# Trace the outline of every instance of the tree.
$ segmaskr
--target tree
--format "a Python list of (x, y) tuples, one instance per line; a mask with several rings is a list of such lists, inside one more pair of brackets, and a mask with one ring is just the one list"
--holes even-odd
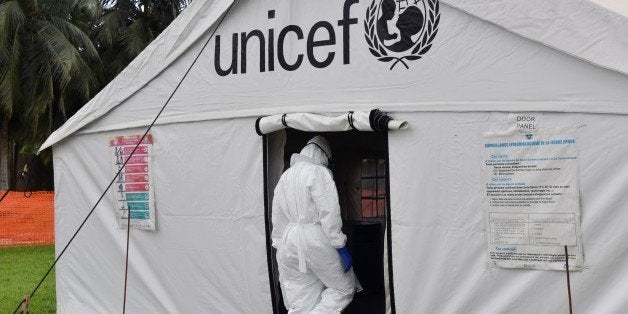
[(102, 0), (105, 11), (102, 21), (95, 31), (94, 39), (106, 68), (107, 78), (111, 79), (121, 71), (153, 40), (168, 26), (192, 0)]
[(18, 142), (17, 149), (34, 151), (51, 132), (62, 124), (133, 60), (192, 0), (0, 0), (0, 190), (8, 187), (10, 151)]
[(102, 68), (100, 58), (95, 47), (85, 31), (73, 23), (79, 18), (86, 19), (86, 25), (99, 18), (102, 8), (99, 0), (0, 0), (0, 114), (1, 118), (0, 141), (0, 183), (6, 187), (8, 151), (10, 139), (17, 140), (24, 146), (33, 146), (38, 144), (91, 97), (99, 88), (98, 69)]

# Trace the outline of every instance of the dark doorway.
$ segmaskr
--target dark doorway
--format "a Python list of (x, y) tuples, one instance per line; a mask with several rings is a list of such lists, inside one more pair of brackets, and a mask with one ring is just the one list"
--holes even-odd
[[(310, 138), (317, 134), (325, 136), (332, 146), (332, 161), (330, 166), (338, 192), (343, 222), (343, 231), (348, 237), (347, 245), (353, 257), (355, 272), (364, 290), (356, 294), (352, 302), (343, 313), (384, 313), (386, 305), (386, 291), (384, 283), (384, 273), (389, 265), (384, 265), (386, 219), (389, 212), (388, 206), (388, 141), (386, 133), (364, 132), (351, 131), (347, 132), (314, 133), (287, 129), (284, 140), (283, 151), (265, 150), (267, 163), (275, 163), (283, 161), (283, 170), (288, 169), (291, 155), (299, 152)], [(278, 313), (288, 313), (283, 304), (276, 265), (274, 249), (268, 258), (272, 260), (273, 269), (271, 283), (273, 291), (274, 307)], [(266, 176), (267, 192), (272, 194), (275, 183)], [(267, 212), (269, 216), (271, 205), (269, 201)], [(266, 217), (267, 221), (271, 221), (270, 217)]]

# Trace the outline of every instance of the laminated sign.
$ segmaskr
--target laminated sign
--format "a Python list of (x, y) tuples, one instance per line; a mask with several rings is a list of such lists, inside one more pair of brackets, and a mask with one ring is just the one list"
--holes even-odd
[(568, 248), (570, 270), (582, 269), (583, 257), (580, 230), (579, 188), (578, 177), (578, 152), (576, 144), (575, 129), (541, 129), (534, 133), (511, 132), (507, 134), (486, 133), (484, 137), (485, 141), (483, 152), (483, 175), (485, 186), (484, 206), (486, 217), (489, 264), (495, 267), (555, 270), (562, 270), (566, 268), (565, 244)]
[[(112, 160), (114, 175), (122, 169), (120, 173), (116, 178), (113, 190), (115, 194), (116, 202), (116, 208), (115, 212), (119, 228), (126, 228), (130, 216), (131, 228), (146, 230), (155, 230), (155, 214), (154, 197), (153, 176), (151, 170), (151, 161), (153, 138), (149, 133), (139, 145), (141, 135), (111, 137), (109, 141), (112, 152), (113, 160)], [(123, 165), (127, 159), (129, 160), (123, 168)], [(135, 153), (131, 154), (135, 148)]]

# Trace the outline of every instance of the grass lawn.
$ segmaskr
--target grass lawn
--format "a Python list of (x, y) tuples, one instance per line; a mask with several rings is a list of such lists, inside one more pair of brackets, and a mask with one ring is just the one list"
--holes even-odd
[[(24, 296), (32, 292), (32, 291), (54, 260), (54, 245), (44, 245), (42, 246), (30, 246), (20, 247), (0, 248), (0, 313), (12, 313), (15, 308)], [(54, 269), (36, 293), (29, 305), (29, 309), (31, 313), (55, 313), (56, 309), (55, 286)]]

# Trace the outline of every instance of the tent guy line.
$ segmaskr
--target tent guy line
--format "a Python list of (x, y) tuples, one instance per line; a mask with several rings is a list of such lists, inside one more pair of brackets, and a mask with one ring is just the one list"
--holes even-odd
[[(112, 186), (140, 145), (144, 140), (163, 112), (192, 69), (222, 23), (235, 2), (235, 0), (227, 9), (221, 18), (211, 34), (199, 52), (162, 107), (135, 146), (110, 182), (73, 235), (42, 278), (37, 285), (29, 295), (29, 299), (33, 297), (39, 288), (68, 248), (102, 200)], [(127, 223), (127, 230), (125, 266), (124, 295), (123, 308), (122, 313), (125, 313), (126, 305), (127, 276), (128, 274), (128, 258), (130, 231), (130, 223)], [(12, 314), (16, 314), (24, 302), (24, 298), (17, 306)], [(24, 170), (20, 175), (22, 178)], [(34, 157), (29, 164), (33, 161)]]
[[(128, 313), (193, 313), (205, 310), (229, 313), (285, 313), (278, 296), (285, 292), (273, 269), (276, 255), (264, 249), (273, 198), (269, 196), (287, 166), (286, 156), (299, 150), (315, 132), (348, 131), (325, 134), (336, 149), (336, 182), (351, 241), (357, 278), (374, 292), (354, 299), (355, 313), (526, 313), (568, 313), (564, 245), (568, 246), (573, 308), (586, 313), (618, 313), (628, 306), (622, 291), (628, 290), (628, 273), (621, 267), (628, 217), (627, 178), (628, 127), (628, 76), (599, 65), (627, 69), (628, 41), (623, 40), (628, 21), (593, 5), (586, 0), (439, 1), (441, 17), (433, 47), (421, 58), (408, 63), (410, 69), (379, 60), (370, 52), (363, 24), (378, 7), (372, 35), (389, 55), (411, 56), (417, 39), (428, 33), (432, 0), (423, 0), (401, 12), (398, 1), (362, 0), (351, 6), (350, 18), (357, 18), (359, 24), (349, 26), (351, 64), (342, 64), (342, 28), (337, 26), (346, 0), (292, 1), (237, 1), (147, 137), (155, 140), (137, 148), (134, 158), (138, 166), (131, 160), (72, 245), (55, 266), (57, 309), (59, 313), (121, 312), (125, 247), (126, 209), (131, 207), (148, 227), (133, 219), (134, 252), (129, 254)], [(42, 147), (54, 145), (56, 254), (60, 253), (93, 204), (156, 115), (233, 0), (195, 0), (128, 68), (49, 138)], [(238, 43), (238, 75), (217, 76), (214, 66), (216, 36), (221, 35), (223, 69), (228, 66), (232, 35), (259, 29), (265, 34), (265, 72), (259, 72), (259, 41), (255, 35), (248, 40), (247, 74), (241, 74), (241, 42)], [(308, 33), (317, 21), (327, 21), (333, 26), (337, 44), (313, 48), (318, 62), (335, 50), (335, 60), (325, 69), (310, 65), (305, 45)], [(368, 111), (377, 107), (409, 125), (406, 129), (385, 134), (351, 131), (347, 112), (353, 111), (353, 127), (370, 127)], [(293, 31), (286, 35), (284, 51), (291, 65), (301, 53), (304, 60), (297, 71), (285, 71), (277, 61), (277, 41), (280, 31), (290, 24), (300, 26), (305, 39), (297, 40)], [(492, 143), (513, 143), (561, 140), (562, 145), (531, 145), (485, 146)], [(274, 71), (268, 71), (268, 31), (273, 28)], [(518, 117), (534, 117), (533, 133), (517, 127)], [(266, 135), (267, 143), (252, 128), (259, 116), (259, 131), (276, 130)], [(325, 27), (319, 27), (313, 41), (328, 39)], [(560, 48), (590, 59), (591, 63), (564, 53)], [(398, 23), (402, 13), (410, 23)]]
[[(224, 19), (228, 14), (233, 5), (233, 3), (228, 8), (207, 40), (204, 44), (191, 64), (188, 68), (183, 76), (179, 81), (177, 85), (164, 104), (152, 122), (149, 126), (133, 149), (133, 150), (117, 173), (113, 180), (115, 180), (120, 174), (137, 149), (144, 140), (164, 110), (194, 66), (205, 49), (222, 23)], [(124, 292), (123, 303), (123, 309), (122, 313), (124, 314), (126, 309), (127, 289), (129, 245), (130, 233), (130, 208), (127, 217), (128, 215), (126, 245), (125, 268)], [(112, 185), (111, 183), (105, 192), (106, 193)]]

